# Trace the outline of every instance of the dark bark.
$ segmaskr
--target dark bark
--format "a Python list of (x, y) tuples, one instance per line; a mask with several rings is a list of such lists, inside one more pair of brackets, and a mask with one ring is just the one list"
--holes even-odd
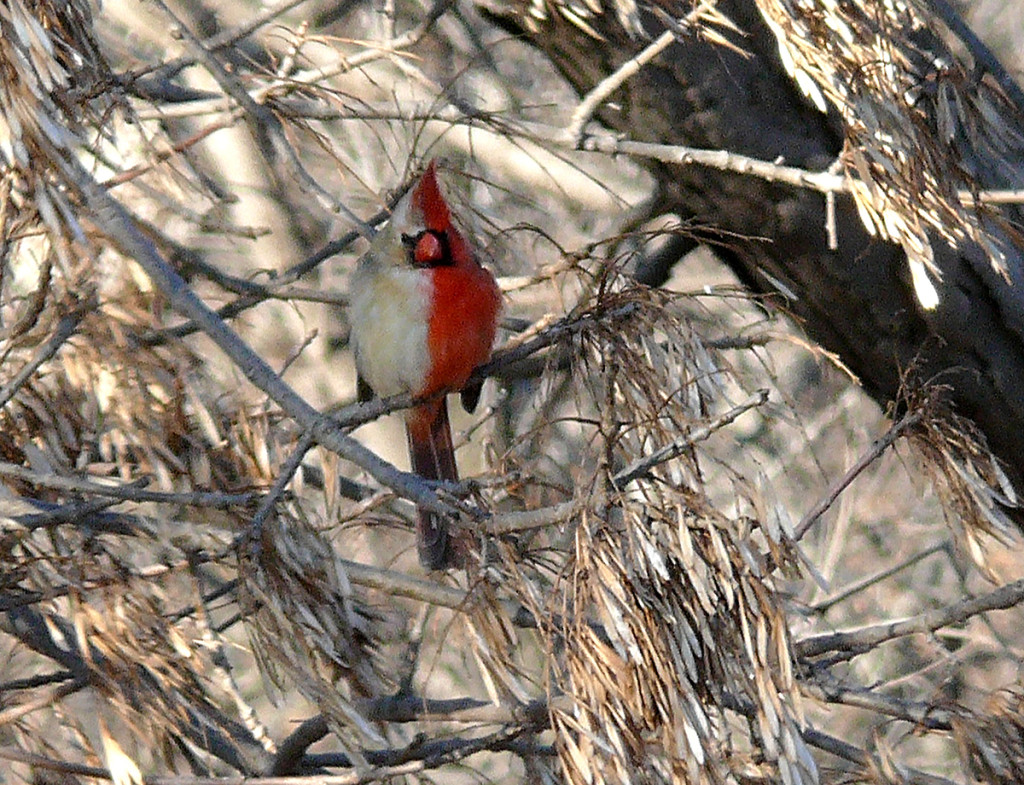
[[(754, 292), (780, 292), (783, 304), (814, 340), (835, 353), (858, 375), (867, 391), (883, 405), (897, 398), (904, 375), (947, 385), (958, 412), (974, 420), (1019, 486), (1024, 474), (1024, 306), (1021, 295), (1022, 264), (1019, 256), (1008, 260), (1010, 284), (994, 273), (983, 255), (969, 248), (953, 251), (939, 238), (933, 244), (943, 276), (940, 306), (930, 313), (918, 307), (902, 248), (869, 237), (849, 198), (836, 198), (837, 251), (828, 250), (825, 198), (820, 194), (697, 166), (650, 165), (661, 189), (663, 209), (736, 234), (764, 240), (733, 241), (718, 254)], [(839, 118), (826, 116), (810, 106), (782, 68), (775, 40), (751, 0), (721, 0), (717, 6), (746, 33), (741, 43), (751, 56), (746, 57), (693, 36), (682, 39), (622, 87), (598, 116), (602, 122), (636, 140), (720, 149), (817, 171), (829, 165), (841, 149), (843, 136)], [(604, 39), (592, 37), (554, 12), (528, 33), (515, 2), (490, 9), (501, 24), (526, 34), (582, 94), (647, 43), (626, 33), (612, 12), (587, 20)], [(658, 34), (665, 26), (655, 15), (641, 14), (647, 33)]]

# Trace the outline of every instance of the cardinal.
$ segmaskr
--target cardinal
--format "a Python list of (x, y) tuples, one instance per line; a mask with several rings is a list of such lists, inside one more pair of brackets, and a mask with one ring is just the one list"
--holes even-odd
[[(480, 264), (469, 242), (452, 222), (452, 214), (439, 186), (435, 164), (432, 160), (419, 180), (397, 204), (388, 223), (359, 262), (350, 282), (350, 316), (360, 400), (409, 393), (423, 401), (406, 411), (405, 420), (412, 470), (430, 481), (456, 481), (458, 477), (445, 394), (459, 391), (467, 411), (474, 409), (480, 395), (480, 385), (466, 386), (474, 369), (488, 360), (494, 342), (501, 299), (494, 276)], [(450, 540), (445, 517), (421, 508), (418, 512), (417, 541), (421, 565), (431, 570), (446, 569), (460, 562), (459, 549)]]

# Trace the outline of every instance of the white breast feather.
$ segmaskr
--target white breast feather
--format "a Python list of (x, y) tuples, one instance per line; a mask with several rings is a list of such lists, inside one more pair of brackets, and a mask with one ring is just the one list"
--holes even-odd
[(354, 274), (351, 288), (350, 314), (357, 367), (361, 376), (378, 395), (383, 397), (420, 390), (425, 383), (429, 368), (427, 337), (431, 283), (428, 271), (404, 267), (390, 267), (385, 270), (361, 267)]

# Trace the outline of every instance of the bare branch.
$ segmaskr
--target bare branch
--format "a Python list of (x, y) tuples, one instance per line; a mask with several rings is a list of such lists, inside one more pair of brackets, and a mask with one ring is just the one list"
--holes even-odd
[[(804, 734), (808, 743), (837, 757), (866, 768), (871, 760), (870, 754), (861, 748), (816, 729), (808, 729)], [(963, 785), (956, 781), (928, 774), (919, 770), (903, 766), (903, 772), (906, 778), (906, 782), (912, 785)]]
[(848, 658), (885, 642), (904, 636), (931, 632), (950, 625), (963, 622), (974, 616), (991, 611), (1008, 609), (1024, 601), (1024, 579), (1006, 585), (982, 597), (965, 600), (900, 621), (872, 625), (856, 630), (816, 635), (796, 642), (797, 653), (804, 657), (814, 657), (831, 652), (842, 653)]
[(31, 361), (25, 364), (0, 391), (0, 408), (4, 407), (17, 393), (22, 386), (42, 365), (52, 357), (75, 331), (81, 320), (95, 305), (95, 301), (83, 304), (70, 313), (61, 318), (54, 333), (37, 350)]
[[(581, 101), (575, 110), (565, 130), (565, 136), (568, 143), (578, 146), (583, 138), (584, 127), (603, 102), (608, 98), (626, 81), (641, 70), (645, 65), (653, 60), (676, 40), (676, 31), (667, 30), (646, 46), (641, 53), (629, 59), (613, 73), (596, 85)], [(700, 14), (701, 8), (697, 8), (690, 15)]]
[(0, 462), (0, 476), (21, 480), (42, 487), (72, 492), (85, 493), (127, 501), (144, 502), (153, 502), (223, 508), (248, 504), (259, 498), (259, 493), (230, 494), (211, 492), (170, 492), (148, 491), (138, 486), (148, 481), (141, 480), (128, 485), (120, 484), (103, 484), (98, 482), (51, 474), (44, 474), (10, 463)]
[(622, 491), (630, 482), (648, 474), (653, 467), (678, 457), (695, 444), (708, 438), (717, 431), (731, 423), (748, 410), (764, 405), (768, 399), (768, 389), (761, 389), (750, 396), (743, 402), (715, 418), (705, 425), (695, 429), (683, 438), (652, 453), (639, 459), (616, 474), (612, 480), (615, 486)]
[(867, 589), (936, 553), (943, 552), (949, 552), (951, 548), (951, 540), (944, 540), (928, 548), (914, 554), (901, 562), (862, 579), (811, 606), (811, 610), (818, 613), (825, 613), (832, 607)]
[(908, 413), (896, 423), (878, 440), (874, 442), (869, 450), (841, 477), (834, 481), (823, 498), (806, 513), (794, 530), (794, 540), (801, 540), (806, 533), (832, 505), (841, 493), (873, 462), (905, 432), (920, 422), (924, 416), (923, 411), (917, 410)]

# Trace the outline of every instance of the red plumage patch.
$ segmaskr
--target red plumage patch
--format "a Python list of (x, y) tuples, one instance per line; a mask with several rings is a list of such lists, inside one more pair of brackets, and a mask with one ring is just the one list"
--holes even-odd
[(431, 361), (424, 393), (428, 395), (443, 389), (458, 390), (462, 388), (475, 368), (489, 359), (495, 337), (500, 300), (500, 293), (492, 275), (474, 262), (466, 267), (457, 261), (454, 266), (433, 268), (432, 272), (434, 289), (428, 331), (428, 343)]
[[(469, 244), (454, 225), (438, 181), (435, 162), (431, 160), (412, 193), (413, 204), (422, 215), (425, 231), (417, 238), (412, 250), (415, 263), (429, 269), (432, 285), (428, 332), (430, 365), (424, 387), (416, 392), (427, 397), (442, 390), (454, 391), (461, 389), (474, 369), (489, 358), (494, 340), (501, 296), (493, 276), (478, 263)], [(446, 253), (450, 254), (450, 263), (434, 266)]]
[(449, 210), (440, 189), (436, 174), (435, 161), (432, 160), (422, 176), (413, 193), (413, 203), (424, 215), (425, 228), (437, 231), (447, 231), (451, 226), (451, 219)]

